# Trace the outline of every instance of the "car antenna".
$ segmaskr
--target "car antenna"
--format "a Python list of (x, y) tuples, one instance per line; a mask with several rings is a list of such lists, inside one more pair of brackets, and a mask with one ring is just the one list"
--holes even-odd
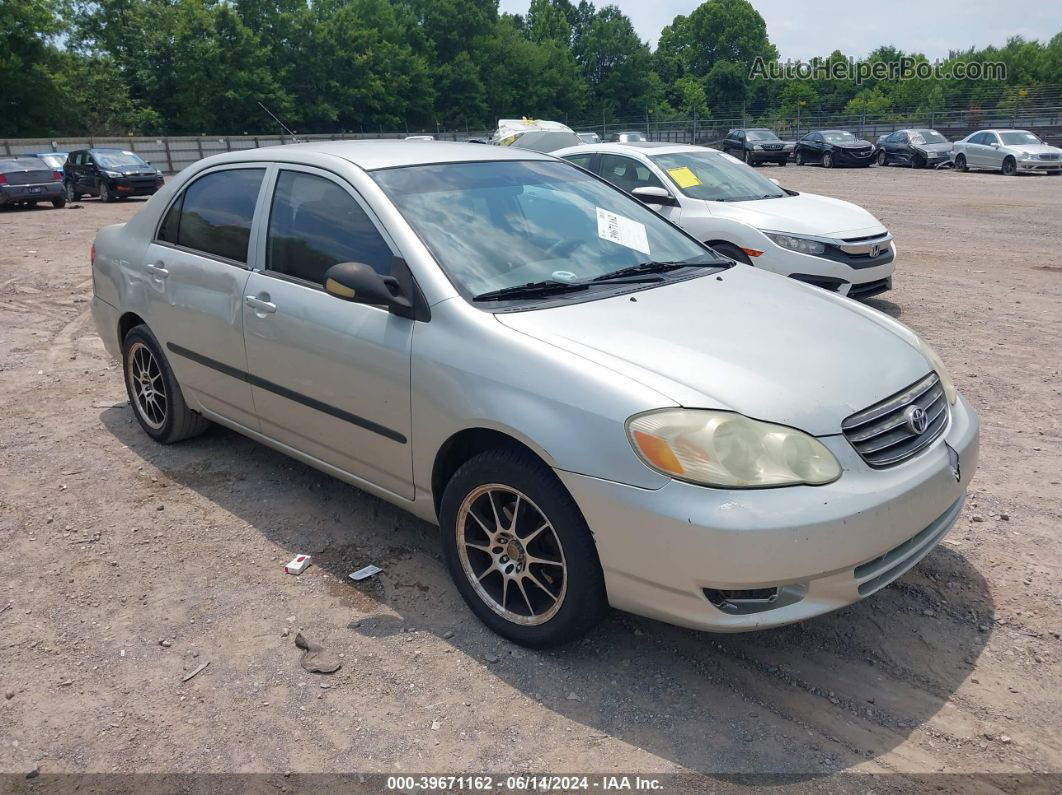
[(273, 113), (260, 101), (258, 101), (259, 106), (291, 137), (293, 143), (301, 143), (300, 139)]

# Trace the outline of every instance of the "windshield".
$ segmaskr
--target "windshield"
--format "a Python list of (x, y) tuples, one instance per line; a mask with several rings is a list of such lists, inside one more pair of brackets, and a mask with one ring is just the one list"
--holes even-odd
[(779, 198), (787, 195), (782, 189), (747, 165), (728, 155), (706, 149), (702, 151), (692, 151), (658, 155), (651, 158), (670, 178), (681, 192), (692, 198), (713, 201), (743, 201), (770, 198)]
[(856, 140), (855, 136), (852, 133), (843, 131), (832, 131), (822, 133), (824, 139), (830, 143), (841, 143), (852, 142)]
[(93, 153), (98, 165), (103, 168), (117, 168), (146, 165), (145, 161), (135, 154), (131, 152), (123, 151), (115, 151), (113, 152), (97, 152)]
[(1038, 145), (1043, 142), (1036, 136), (1031, 133), (1023, 131), (1018, 131), (1014, 132), (1005, 132), (999, 133), (1001, 139), (1004, 145)]
[(61, 169), (64, 167), (66, 159), (66, 154), (42, 154), (37, 156), (53, 169)]
[(747, 133), (747, 140), (752, 141), (776, 141), (780, 140), (774, 133), (766, 130), (761, 131), (759, 130), (749, 130)]
[(649, 261), (703, 260), (707, 250), (627, 194), (562, 161), (494, 161), (413, 166), (376, 171), (371, 174), (432, 252), (455, 286), (468, 296), (541, 281), (582, 282)]
[(947, 143), (947, 139), (941, 134), (934, 130), (917, 130), (911, 132), (910, 139), (911, 143), (916, 145), (931, 144)]

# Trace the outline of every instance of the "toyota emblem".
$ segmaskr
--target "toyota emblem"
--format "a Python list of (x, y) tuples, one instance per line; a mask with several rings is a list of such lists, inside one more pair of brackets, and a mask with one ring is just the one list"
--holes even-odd
[(905, 411), (903, 415), (907, 428), (916, 435), (920, 435), (926, 431), (929, 423), (929, 419), (924, 409), (918, 406), (910, 406)]

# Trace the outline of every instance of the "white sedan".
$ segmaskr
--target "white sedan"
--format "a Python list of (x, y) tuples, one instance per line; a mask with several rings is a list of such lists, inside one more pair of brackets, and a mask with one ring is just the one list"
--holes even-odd
[(1062, 173), (1062, 149), (1048, 145), (1031, 132), (1020, 130), (981, 130), (954, 144), (954, 161), (956, 170), (965, 171), (971, 168), (997, 170), (1008, 176), (1023, 172), (1044, 172), (1056, 175)]
[(657, 209), (659, 213), (729, 258), (855, 298), (864, 298), (890, 290), (897, 252), (890, 233), (873, 215), (852, 203), (832, 198), (788, 190), (728, 154), (700, 146), (650, 142), (631, 142), (570, 147), (552, 153), (604, 178)]

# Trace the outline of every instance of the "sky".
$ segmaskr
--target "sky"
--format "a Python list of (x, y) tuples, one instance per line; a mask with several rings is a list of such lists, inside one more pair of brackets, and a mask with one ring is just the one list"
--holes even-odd
[[(1062, 30), (1062, 2), (1058, 0), (1013, 0), (1002, 4), (997, 0), (892, 0), (876, 3), (847, 0), (819, 0), (800, 2), (793, 0), (750, 0), (765, 21), (769, 38), (778, 49), (782, 59), (807, 60), (816, 55), (827, 55), (835, 49), (856, 57), (863, 57), (880, 45), (890, 44), (906, 52), (921, 52), (930, 59), (945, 58), (950, 50), (1003, 44), (1012, 35), (1045, 41)], [(700, 4), (700, 0), (594, 0), (595, 6), (616, 5), (630, 18), (641, 38), (655, 48), (660, 31), (679, 14), (688, 14)], [(500, 0), (500, 11), (525, 14), (530, 0)], [(890, 29), (883, 20), (886, 12), (900, 22)]]

